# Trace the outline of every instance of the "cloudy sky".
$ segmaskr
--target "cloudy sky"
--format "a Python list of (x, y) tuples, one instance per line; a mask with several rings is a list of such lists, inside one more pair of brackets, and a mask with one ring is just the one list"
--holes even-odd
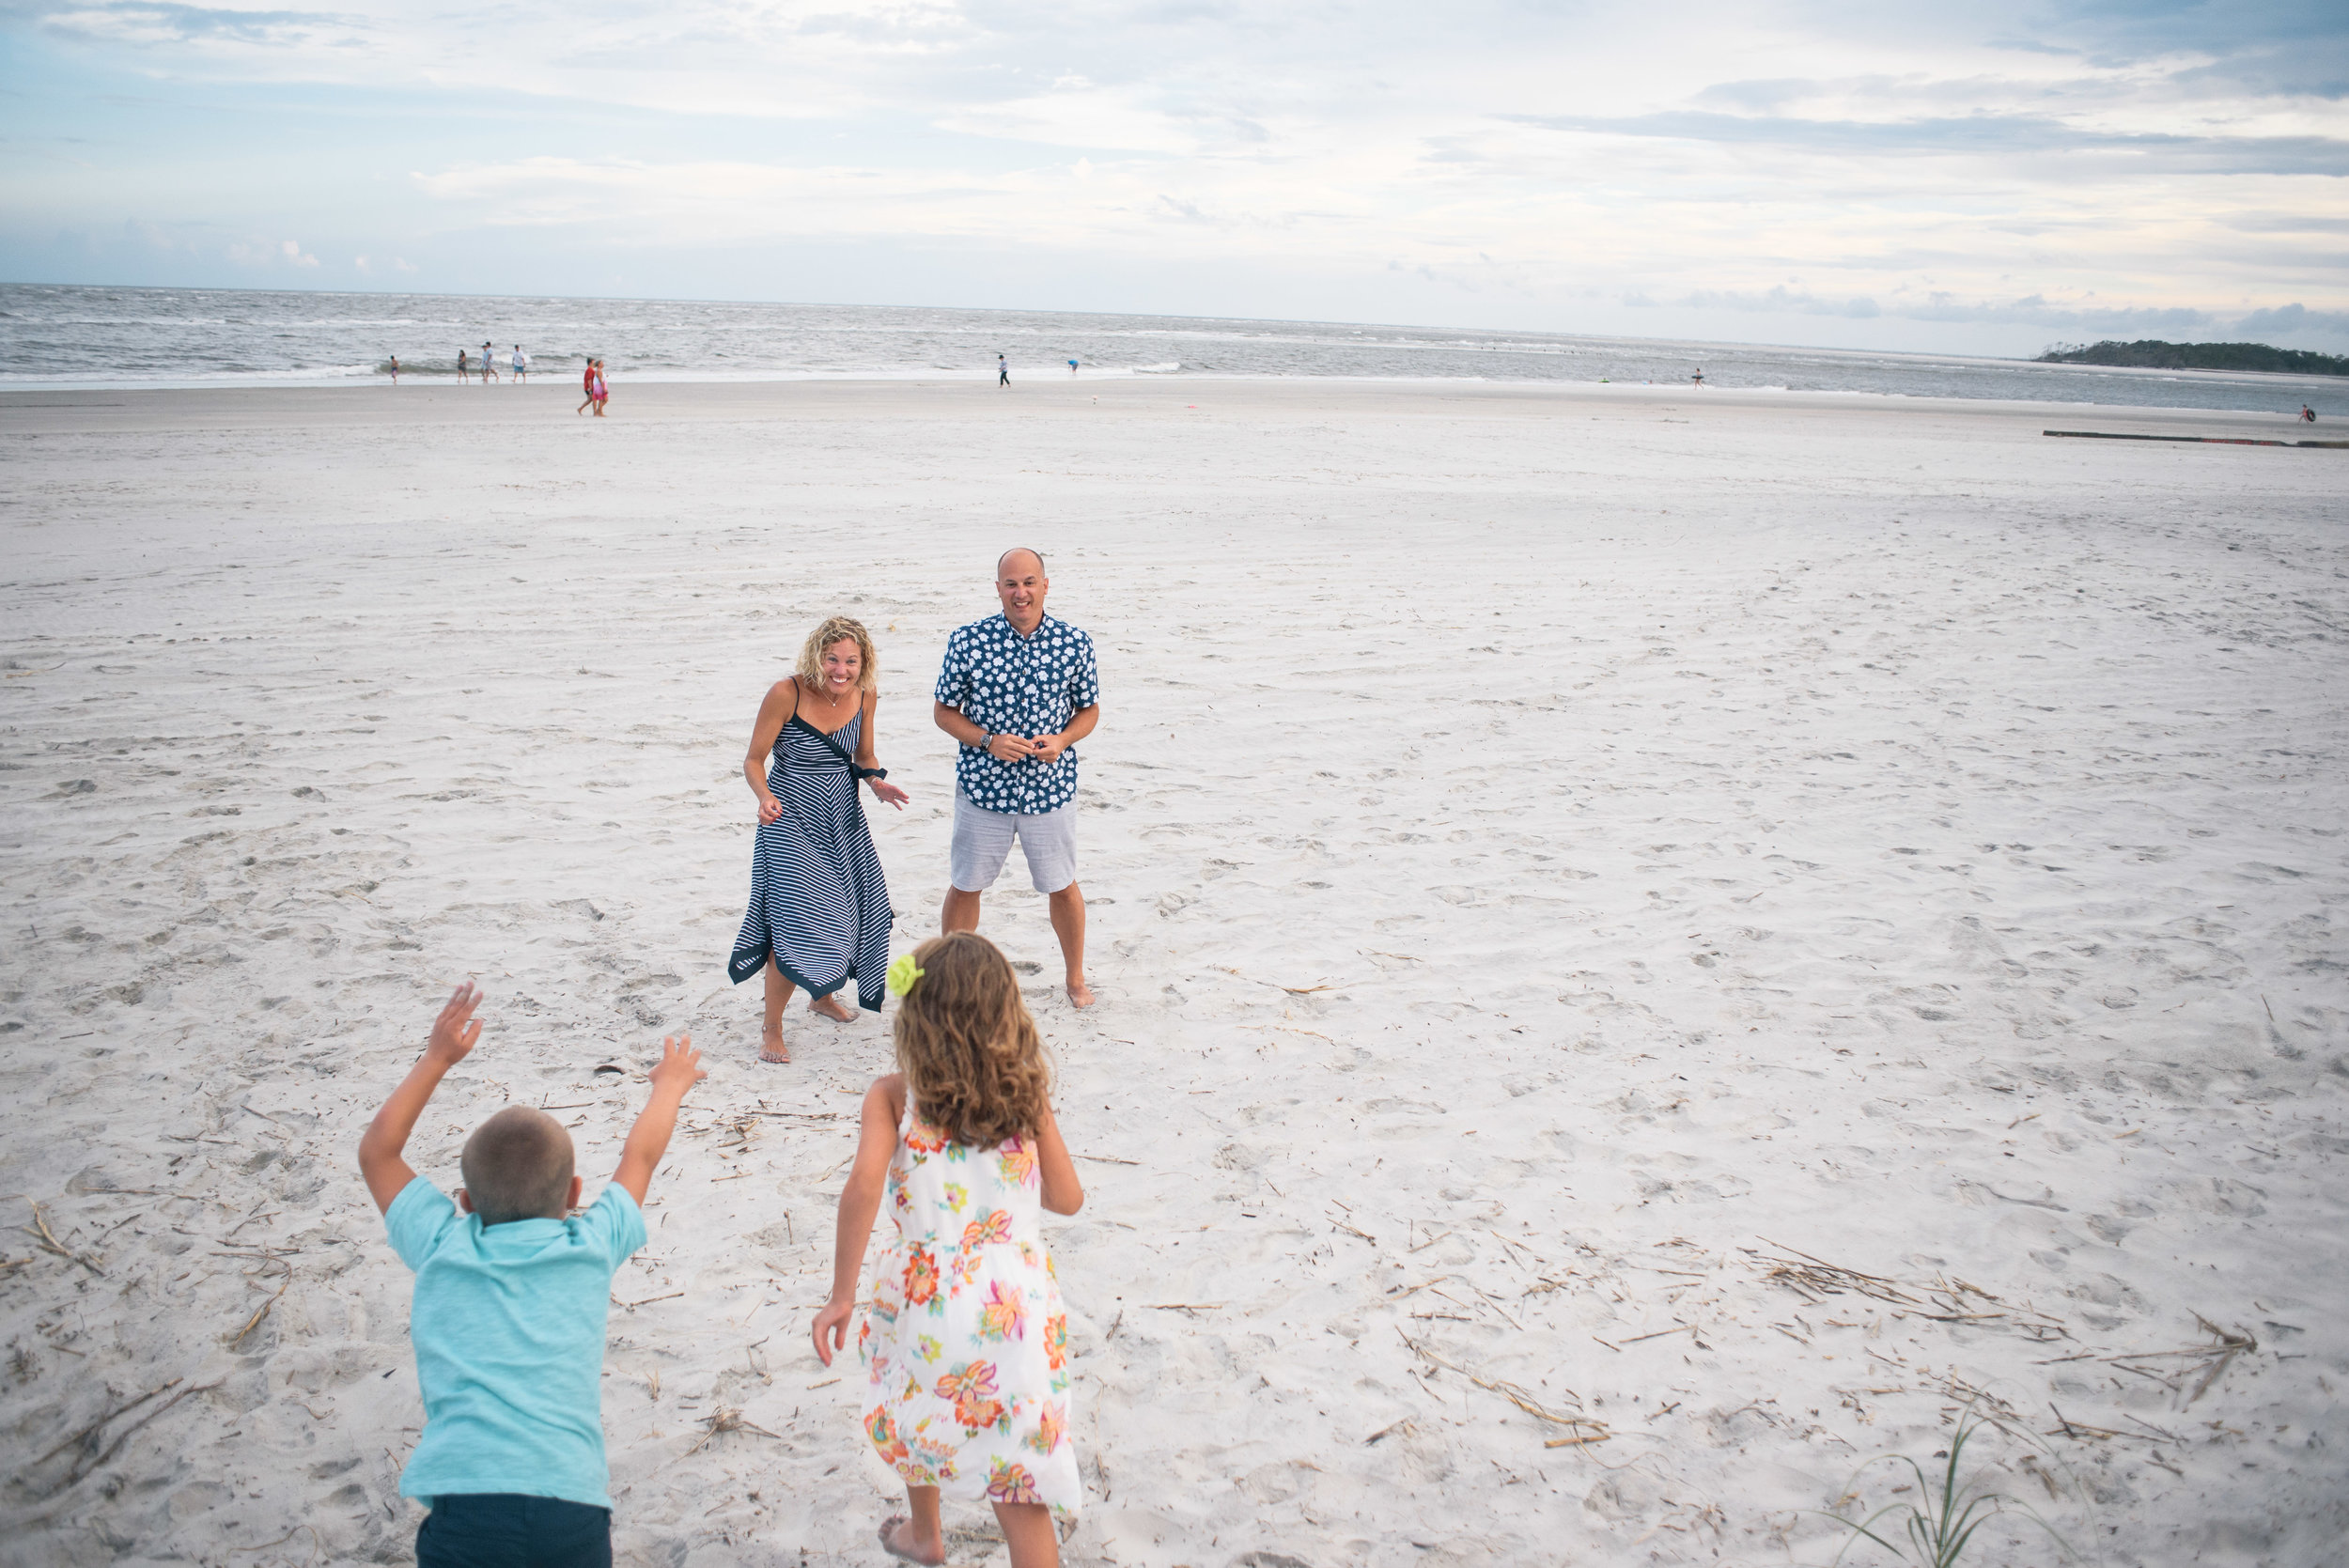
[(1992, 352), (2108, 335), (2237, 336), (2349, 352), (2349, 8), (2339, 0), (1576, 4), (1571, 0), (775, 0), (467, 4), (327, 0), (316, 10), (114, 0), (0, 0), (0, 279), (894, 303), (1329, 318)]

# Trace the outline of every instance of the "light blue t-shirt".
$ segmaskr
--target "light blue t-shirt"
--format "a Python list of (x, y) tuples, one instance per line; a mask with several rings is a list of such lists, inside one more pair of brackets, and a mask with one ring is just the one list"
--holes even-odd
[(624, 1188), (611, 1182), (588, 1209), (574, 1218), (513, 1220), (485, 1229), (478, 1215), (463, 1214), (429, 1180), (419, 1176), (403, 1188), (384, 1216), (392, 1246), (416, 1275), (410, 1327), (426, 1416), (424, 1432), (401, 1476), (400, 1493), (426, 1500), (443, 1495), (519, 1493), (611, 1508), (599, 1404), (611, 1281), (617, 1267), (647, 1240), (641, 1210)]

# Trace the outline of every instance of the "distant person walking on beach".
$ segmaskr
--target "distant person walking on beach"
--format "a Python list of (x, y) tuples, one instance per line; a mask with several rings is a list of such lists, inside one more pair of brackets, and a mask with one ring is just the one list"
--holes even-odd
[(1692, 377), (1692, 382), (1695, 387), (1702, 388), (1704, 383), (1703, 372), (1700, 366), (1694, 373)]
[(486, 339), (480, 360), (480, 368), (484, 385), (498, 379), (493, 357), (493, 345)]
[(513, 377), (518, 382), (526, 381), (529, 365), (529, 357), (524, 353), (520, 345), (516, 343), (513, 347), (511, 365)]
[(470, 363), (468, 350), (461, 347), (456, 362), (461, 382), (470, 380)]
[(574, 413), (583, 413), (594, 404), (596, 394), (596, 381), (597, 361), (589, 359), (583, 369), (583, 400)]
[(877, 660), (866, 629), (857, 620), (834, 615), (817, 627), (801, 650), (795, 673), (771, 686), (759, 709), (742, 770), (758, 802), (752, 893), (746, 915), (727, 964), (734, 984), (766, 971), (761, 1062), (788, 1063), (782, 1016), (796, 986), (809, 991), (811, 1011), (842, 1022), (855, 1017), (833, 994), (853, 979), (865, 1012), (881, 1008), (893, 916), (884, 877), (861, 805), (857, 785), (869, 782), (876, 798), (902, 810), (909, 798), (876, 762)]
[(399, 365), (396, 355), (391, 355), (389, 359), (390, 372), (393, 382), (396, 386), (399, 372)]
[(934, 696), (934, 720), (960, 747), (952, 834), (951, 878), (941, 923), (943, 933), (977, 930), (983, 893), (995, 882), (1016, 840), (1023, 850), (1034, 888), (1048, 895), (1050, 921), (1064, 955), (1066, 994), (1079, 1009), (1095, 1001), (1084, 974), (1084, 902), (1076, 879), (1076, 743), (1091, 733), (1099, 720), (1099, 691), (1094, 646), (1088, 634), (1043, 613), (1050, 583), (1038, 552), (1016, 547), (998, 559), (995, 585), (1003, 610), (951, 634)]
[(1079, 367), (1079, 360), (1071, 357), (1067, 362), (1072, 377), (1077, 375)]
[(2316, 416), (2312, 407), (2304, 404), (2298, 417), (2300, 421), (2312, 424), (2316, 422)]
[(999, 380), (998, 386), (1005, 386), (1010, 385), (1008, 376), (1007, 362), (1003, 354), (999, 353), (998, 360)]
[(604, 370), (604, 362), (599, 358), (593, 362), (592, 397), (595, 417), (604, 417), (610, 395)]

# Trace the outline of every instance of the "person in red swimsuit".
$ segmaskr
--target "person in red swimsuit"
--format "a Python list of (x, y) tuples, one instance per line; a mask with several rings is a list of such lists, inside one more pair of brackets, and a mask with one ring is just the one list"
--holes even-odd
[(583, 371), (583, 388), (584, 399), (574, 413), (584, 413), (595, 401), (596, 384), (596, 365), (591, 358)]

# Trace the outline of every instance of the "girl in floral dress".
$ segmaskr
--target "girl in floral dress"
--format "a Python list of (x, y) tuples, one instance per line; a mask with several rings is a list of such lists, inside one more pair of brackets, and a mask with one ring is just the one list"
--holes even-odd
[(864, 1433), (879, 1453), (907, 1482), (910, 1515), (883, 1523), (880, 1543), (894, 1557), (932, 1565), (945, 1560), (940, 1498), (992, 1502), (1016, 1568), (1052, 1568), (1059, 1562), (1055, 1521), (1074, 1521), (1081, 1493), (1073, 1448), (1066, 1323), (1041, 1231), (1040, 1210), (1074, 1215), (1084, 1194), (1049, 1104), (1050, 1068), (1008, 961), (988, 939), (968, 931), (932, 939), (890, 967), (889, 989), (902, 998), (894, 1031), (899, 1072), (876, 1080), (863, 1099), (861, 1142), (841, 1198), (832, 1295), (812, 1326), (817, 1355), (829, 1366), (856, 1311), (859, 1268), (884, 1198), (896, 1232), (871, 1273), (857, 1345), (868, 1375)]

